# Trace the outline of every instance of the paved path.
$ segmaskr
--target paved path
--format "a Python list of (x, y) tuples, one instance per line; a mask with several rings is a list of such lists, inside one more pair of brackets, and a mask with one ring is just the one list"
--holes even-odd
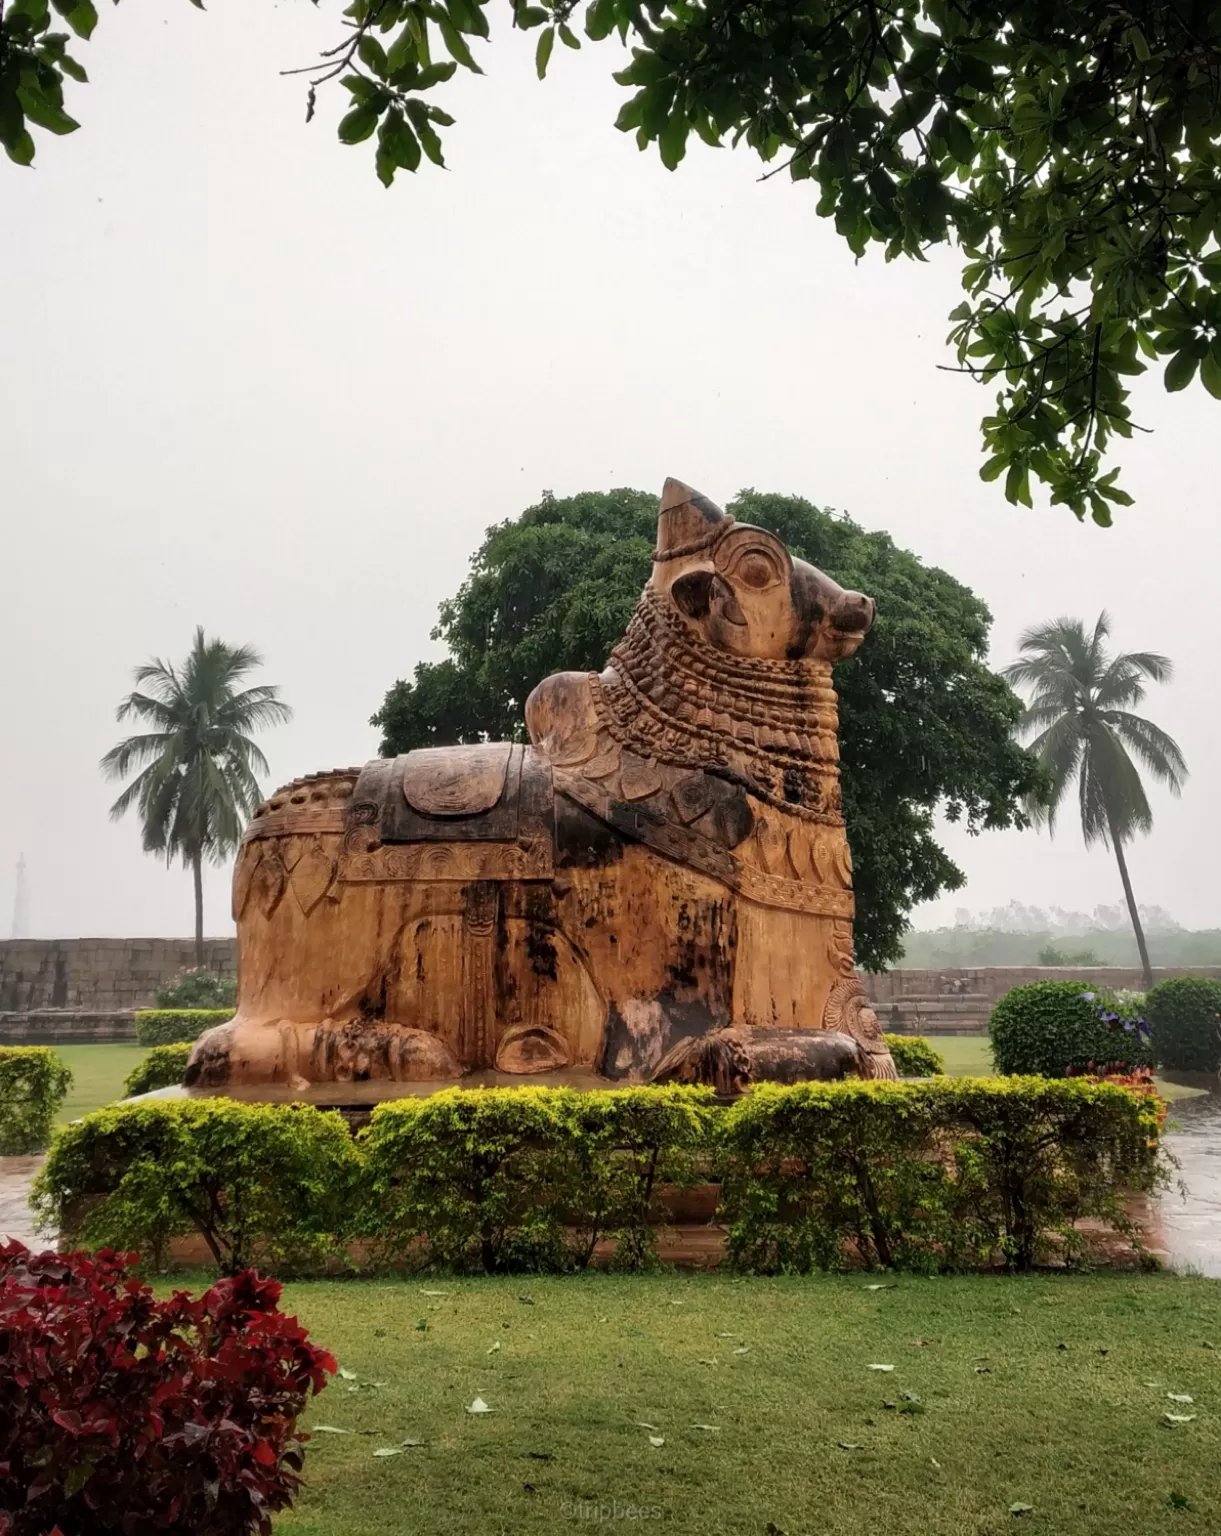
[(45, 1246), (34, 1231), (33, 1216), (28, 1206), (29, 1189), (44, 1160), (41, 1155), (0, 1157), (0, 1238), (17, 1238), (33, 1247)]

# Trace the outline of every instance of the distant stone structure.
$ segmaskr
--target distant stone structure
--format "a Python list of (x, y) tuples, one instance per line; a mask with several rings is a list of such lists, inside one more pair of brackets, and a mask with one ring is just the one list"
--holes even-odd
[[(99, 1014), (154, 1006), (156, 989), (183, 970), (195, 966), (194, 940), (183, 938), (78, 938), (45, 940), (21, 939), (0, 942), (0, 1013), (25, 1013), (50, 1009)], [(227, 975), (236, 974), (236, 947), (233, 938), (205, 940), (205, 968)]]

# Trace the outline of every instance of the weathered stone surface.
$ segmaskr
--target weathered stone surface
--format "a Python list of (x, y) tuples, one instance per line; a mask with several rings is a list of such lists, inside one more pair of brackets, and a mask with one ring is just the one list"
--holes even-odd
[[(531, 742), (432, 749), (293, 782), (260, 806), (247, 832), (233, 880), (241, 977), (237, 1017), (198, 1042), (186, 1080), (243, 1085), (383, 1080), (495, 1070), (517, 1076), (592, 1070), (605, 1081), (644, 1081), (681, 1042), (732, 1027), (748, 1042), (768, 1036), (776, 1073), (800, 1069), (803, 1052), (779, 1038), (842, 1030), (873, 1076), (893, 1075), (893, 1065), (853, 965), (851, 865), (841, 809), (833, 663), (853, 654), (873, 622), (873, 603), (792, 556), (775, 534), (738, 523), (675, 480), (663, 491), (653, 572), (626, 634), (601, 674), (561, 674), (543, 681), (525, 705)], [(405, 1036), (437, 1041), (436, 1052), (401, 1049)]]

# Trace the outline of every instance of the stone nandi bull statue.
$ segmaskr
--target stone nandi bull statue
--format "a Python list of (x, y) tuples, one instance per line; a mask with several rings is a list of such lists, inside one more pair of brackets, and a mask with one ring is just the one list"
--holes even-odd
[(737, 523), (684, 484), (666, 482), (652, 574), (624, 638), (601, 674), (561, 673), (542, 681), (526, 703), (530, 746), (502, 743), (429, 749), (296, 781), (261, 805), (246, 833), (233, 880), (240, 981), (237, 1017), (201, 1037), (190, 1058), (188, 1085), (451, 1079), (477, 1068), (521, 1075), (584, 1067), (611, 1081), (708, 1081), (740, 1087), (761, 1077), (894, 1076), (894, 1066), (853, 967), (851, 863), (841, 810), (833, 663), (855, 652), (873, 621), (874, 603), (791, 556), (774, 534)]

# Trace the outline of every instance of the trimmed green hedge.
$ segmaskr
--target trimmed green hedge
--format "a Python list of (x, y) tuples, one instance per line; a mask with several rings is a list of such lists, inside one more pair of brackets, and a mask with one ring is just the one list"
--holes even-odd
[(924, 1037), (894, 1034), (886, 1034), (884, 1038), (900, 1078), (945, 1075), (945, 1061), (941, 1054), (934, 1049)]
[(162, 1009), (137, 1011), (134, 1016), (137, 1039), (140, 1044), (148, 1047), (192, 1042), (204, 1031), (216, 1025), (226, 1022), (234, 1016), (234, 1008), (214, 1009)]
[(224, 1098), (116, 1104), (102, 1109), (61, 1131), (34, 1186), (32, 1204), (42, 1223), (59, 1231), (61, 1244), (139, 1250), (161, 1266), (171, 1240), (193, 1234), (202, 1235), (220, 1272), (233, 1274), (253, 1265), (311, 1269), (342, 1253), (346, 1242), (356, 1234), (352, 1215), (360, 1206), (361, 1158), (341, 1116), (306, 1106), (245, 1104)]
[(728, 1108), (699, 1088), (455, 1090), (378, 1105), (367, 1129), (352, 1139), (338, 1113), (307, 1106), (249, 1105), (223, 1099), (119, 1104), (61, 1131), (35, 1187), (36, 1210), (68, 1242), (139, 1249), (161, 1263), (173, 1238), (199, 1232), (222, 1270), (257, 1262), (308, 1268), (339, 1260), (356, 1242), (376, 1261), (458, 1271), (567, 1270), (586, 1266), (602, 1239), (614, 1240), (615, 1263), (631, 1268), (654, 1262), (661, 1189), (722, 1180), (719, 1219), (730, 1226), (729, 1262), (750, 1272), (844, 1268), (860, 1263), (913, 1271), (1030, 1266), (1045, 1257), (1079, 1258), (1081, 1217), (1101, 1218), (1138, 1241), (1121, 1205), (1127, 1192), (1152, 1188), (1159, 1176), (1157, 1100), (1086, 1079), (946, 1079), (929, 1082), (855, 1082), (760, 1087)]
[(0, 1046), (0, 1155), (19, 1155), (42, 1151), (50, 1143), (55, 1116), (72, 1082), (72, 1072), (51, 1048), (32, 1046)]
[(165, 1087), (180, 1085), (183, 1081), (192, 1046), (191, 1041), (153, 1047), (126, 1078), (123, 1087), (123, 1097), (130, 1098)]
[(1146, 999), (1145, 1009), (1152, 1032), (1153, 1051), (1159, 1064), (1172, 1070), (1214, 1072), (1221, 1070), (1221, 981), (1198, 977), (1176, 977), (1161, 981), (1152, 988)]
[(1151, 1050), (1139, 1037), (1103, 1021), (1104, 1001), (1084, 981), (1043, 981), (1015, 987), (993, 1007), (988, 1026), (997, 1072), (1062, 1077), (1071, 1070), (1078, 1072), (1124, 1064), (1133, 1067), (1153, 1065)]

